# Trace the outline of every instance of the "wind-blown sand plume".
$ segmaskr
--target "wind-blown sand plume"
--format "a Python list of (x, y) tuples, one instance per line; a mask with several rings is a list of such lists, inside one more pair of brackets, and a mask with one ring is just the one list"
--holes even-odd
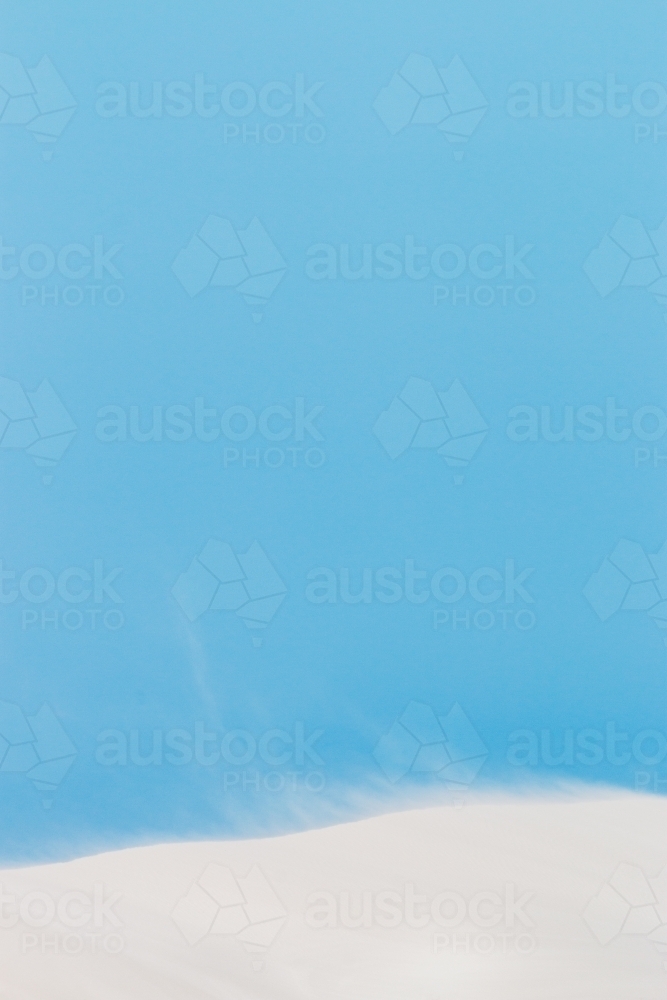
[(255, 840), (171, 844), (129, 849), (58, 864), (1, 871), (0, 998), (8, 1000), (172, 1000), (480, 1000), (657, 1000), (667, 989), (667, 806), (661, 798), (611, 792), (593, 797), (477, 799), (458, 809), (443, 806), (402, 812), (286, 836)]

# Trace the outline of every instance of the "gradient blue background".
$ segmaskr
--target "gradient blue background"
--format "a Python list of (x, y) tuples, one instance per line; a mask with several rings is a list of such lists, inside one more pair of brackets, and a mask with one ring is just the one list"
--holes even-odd
[[(79, 428), (49, 487), (24, 452), (2, 452), (1, 556), (10, 568), (117, 565), (127, 624), (118, 631), (21, 630), (22, 602), (2, 607), (1, 697), (32, 713), (46, 701), (61, 719), (79, 754), (48, 811), (24, 775), (0, 775), (4, 819), (0, 855), (5, 862), (61, 857), (153, 840), (240, 835), (320, 822), (332, 811), (361, 812), (369, 795), (393, 796), (370, 753), (411, 698), (445, 712), (458, 700), (490, 750), (478, 786), (515, 784), (523, 775), (506, 763), (507, 735), (516, 728), (664, 728), (666, 649), (662, 634), (644, 614), (620, 614), (601, 624), (581, 594), (583, 585), (620, 538), (629, 537), (655, 553), (665, 540), (665, 468), (634, 468), (632, 443), (514, 444), (504, 431), (514, 405), (602, 404), (611, 395), (629, 409), (666, 404), (664, 312), (648, 292), (625, 288), (601, 300), (580, 266), (622, 213), (655, 228), (664, 218), (667, 140), (633, 142), (638, 116), (514, 119), (506, 112), (507, 90), (516, 81), (602, 80), (609, 71), (632, 88), (646, 79), (667, 83), (663, 2), (430, 3), (381, 6), (203, 2), (196, 4), (5, 3), (2, 49), (32, 66), (47, 53), (79, 104), (47, 163), (25, 128), (3, 128), (2, 236), (8, 245), (118, 242), (125, 302), (117, 308), (20, 305), (20, 279), (2, 285), (2, 373), (31, 390), (48, 377)], [(197, 719), (217, 730), (319, 727), (328, 789), (316, 796), (222, 793), (219, 767), (101, 767), (95, 762), (96, 736), (105, 729), (193, 728)], [(420, 568), (500, 566), (507, 557), (534, 571), (528, 584), (538, 622), (532, 631), (433, 631), (430, 604), (311, 605), (304, 598), (307, 573), (315, 567), (379, 568), (413, 558)], [(328, 461), (321, 469), (223, 469), (220, 443), (102, 443), (94, 436), (101, 406), (192, 404), (197, 395), (221, 411), (236, 403), (259, 410), (301, 396), (326, 408), (318, 420)], [(433, 305), (431, 281), (312, 281), (305, 276), (306, 249), (314, 243), (402, 243), (408, 233), (423, 245), (528, 242), (537, 300), (531, 308)], [(324, 81), (317, 95), (327, 139), (319, 144), (223, 144), (224, 118), (102, 118), (94, 113), (97, 87), (107, 81), (192, 80), (201, 71), (212, 82)], [(170, 594), (171, 585), (212, 535), (243, 551), (257, 537), (288, 587), (287, 597), (258, 650), (236, 616), (211, 613), (190, 625)], [(371, 432), (375, 421), (411, 375), (431, 380), (441, 392), (459, 377), (491, 428), (460, 487), (436, 454), (412, 451), (392, 463)], [(233, 291), (208, 290), (191, 301), (171, 273), (171, 262), (211, 212), (241, 228), (258, 215), (289, 266), (258, 325)], [(392, 137), (372, 109), (375, 96), (413, 50), (444, 66), (458, 53), (490, 103), (460, 162), (436, 128), (409, 128)], [(636, 767), (542, 768), (544, 780), (578, 779), (633, 786)], [(258, 113), (238, 122), (263, 126), (270, 120)]]

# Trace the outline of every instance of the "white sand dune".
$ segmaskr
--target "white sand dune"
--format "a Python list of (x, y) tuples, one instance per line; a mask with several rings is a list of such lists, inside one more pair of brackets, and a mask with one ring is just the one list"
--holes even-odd
[(255, 840), (184, 843), (134, 848), (46, 866), (2, 870), (0, 996), (5, 1000), (367, 1000), (654, 1000), (667, 994), (667, 803), (659, 798), (612, 792), (596, 797), (474, 799), (461, 808), (442, 806), (401, 812), (292, 835)]

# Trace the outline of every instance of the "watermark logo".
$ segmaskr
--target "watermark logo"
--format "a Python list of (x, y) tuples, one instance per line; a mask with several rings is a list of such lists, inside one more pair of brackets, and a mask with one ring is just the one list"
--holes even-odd
[(479, 124), (488, 106), (488, 102), (457, 54), (446, 68), (437, 69), (431, 58), (412, 53), (386, 87), (381, 89), (374, 103), (374, 109), (391, 134), (395, 135), (408, 125), (431, 125), (437, 127), (450, 143), (459, 147), (455, 152), (455, 159), (460, 160), (463, 156), (462, 144), (466, 143)]
[[(655, 945), (663, 954), (667, 952), (667, 867), (654, 879), (647, 878), (641, 868), (635, 865), (623, 863), (618, 866), (609, 880), (588, 904), (583, 914), (584, 920), (600, 944), (607, 945), (621, 935), (631, 935), (645, 937)], [(667, 960), (662, 965), (667, 972)]]
[[(259, 867), (255, 865), (246, 876), (237, 878), (229, 868), (212, 862), (183, 897), (176, 903), (171, 915), (174, 922), (190, 945), (194, 946), (209, 935), (233, 936), (250, 954), (262, 954), (271, 946), (286, 920), (287, 912), (270, 883)], [(254, 966), (258, 970), (262, 964), (260, 959)]]
[(4, 934), (13, 930), (19, 934), (19, 949), (22, 954), (60, 955), (75, 956), (82, 954), (98, 954), (102, 952), (112, 955), (121, 953), (125, 943), (122, 934), (115, 932), (124, 926), (114, 909), (122, 895), (117, 892), (107, 896), (104, 884), (96, 881), (88, 893), (77, 889), (64, 892), (57, 896), (41, 890), (35, 890), (25, 893), (7, 892), (4, 884), (0, 883), (0, 928)]
[(306, 900), (305, 922), (308, 927), (317, 930), (340, 928), (355, 930), (378, 928), (383, 931), (403, 927), (431, 932), (431, 954), (474, 954), (482, 956), (512, 953), (524, 956), (534, 951), (538, 942), (530, 931), (536, 925), (526, 909), (534, 896), (533, 892), (520, 892), (514, 883), (505, 883), (502, 894), (497, 889), (481, 891), (465, 896), (456, 891), (447, 890), (432, 894), (418, 892), (413, 882), (390, 888), (336, 891), (318, 890), (309, 894)]
[[(56, 573), (43, 566), (32, 566), (19, 573), (12, 569), (5, 569), (4, 560), (0, 559), (0, 605), (12, 605), (17, 602), (44, 606), (39, 613), (35, 608), (22, 608), (20, 616), (22, 631), (38, 629), (45, 631), (64, 629), (70, 632), (84, 628), (93, 631), (100, 625), (108, 631), (116, 631), (125, 625), (125, 616), (119, 608), (103, 608), (107, 602), (117, 605), (125, 603), (115, 588), (115, 581), (122, 571), (122, 567), (116, 567), (105, 573), (103, 559), (92, 559), (92, 571), (80, 566), (69, 566)], [(71, 605), (80, 605), (85, 602), (94, 606), (81, 609)], [(54, 606), (58, 601), (70, 606), (63, 611), (62, 607)]]
[(0, 701), (0, 773), (21, 773), (31, 780), (36, 790), (46, 796), (42, 801), (45, 809), (52, 805), (51, 794), (56, 791), (74, 761), (77, 751), (50, 707), (44, 704), (34, 716), (25, 716), (19, 705)]
[[(452, 566), (444, 566), (433, 572), (417, 569), (414, 559), (405, 559), (402, 566), (365, 567), (355, 572), (348, 567), (318, 567), (307, 572), (306, 600), (313, 604), (336, 604), (340, 602), (347, 605), (370, 604), (375, 601), (385, 605), (392, 605), (404, 600), (413, 605), (427, 605), (432, 598), (440, 604), (453, 605), (467, 599), (477, 605), (494, 605), (493, 611), (488, 607), (470, 610), (436, 608), (432, 613), (432, 628), (436, 631), (487, 631), (494, 628), (508, 629), (514, 627), (522, 631), (534, 629), (537, 615), (528, 607), (516, 609), (517, 601), (530, 606), (536, 602), (524, 584), (534, 571), (531, 566), (517, 573), (515, 559), (506, 558), (502, 571), (491, 566), (480, 567), (467, 574)], [(353, 577), (362, 579), (360, 584), (353, 582)]]
[(264, 306), (284, 276), (288, 266), (259, 220), (255, 216), (244, 230), (235, 231), (230, 221), (215, 215), (209, 215), (202, 227), (192, 238), (187, 246), (178, 253), (172, 265), (172, 270), (188, 294), (193, 298), (208, 286), (215, 288), (232, 288), (244, 297), (247, 304), (256, 308), (252, 318), (258, 323), (262, 317), (258, 309)]
[[(25, 392), (19, 382), (0, 376), (0, 449), (25, 450), (39, 468), (54, 468), (70, 444), (77, 430), (76, 426), (48, 380), (43, 380), (36, 390)], [(46, 473), (42, 477), (43, 484), (48, 485), (52, 482), (53, 475)]]
[[(256, 411), (245, 405), (234, 404), (221, 410), (216, 406), (207, 406), (204, 397), (196, 396), (192, 405), (153, 405), (148, 413), (136, 404), (126, 408), (115, 405), (106, 405), (97, 410), (96, 439), (104, 443), (135, 441), (140, 443), (169, 441), (181, 443), (192, 439), (207, 444), (223, 440), (234, 443), (222, 448), (222, 468), (275, 470), (284, 467), (317, 469), (326, 462), (326, 452), (320, 447), (307, 447), (313, 442), (323, 442), (324, 438), (315, 423), (324, 409), (323, 405), (307, 406), (305, 397), (295, 397), (291, 405), (273, 404)], [(251, 447), (250, 440), (258, 437), (262, 446)], [(288, 440), (294, 443), (287, 447)]]
[[(632, 117), (632, 113), (644, 119), (653, 119), (663, 115), (667, 107), (667, 90), (660, 82), (644, 81), (635, 86), (631, 93), (629, 85), (617, 82), (616, 73), (606, 73), (604, 84), (593, 80), (577, 81), (566, 81), (555, 86), (549, 81), (540, 82), (522, 81), (514, 83), (508, 89), (507, 113), (514, 118), (572, 119), (576, 117), (592, 119), (605, 115), (617, 120)], [(656, 123), (651, 126), (646, 121), (634, 123), (634, 144), (652, 137), (654, 145), (667, 136), (667, 131)]]
[(564, 767), (610, 765), (615, 768), (628, 767), (634, 768), (634, 790), (652, 789), (657, 793), (667, 786), (667, 779), (659, 768), (667, 757), (667, 737), (665, 733), (654, 729), (644, 729), (635, 733), (619, 730), (615, 721), (607, 721), (603, 729), (591, 726), (561, 730), (543, 729), (539, 730), (519, 729), (509, 733), (506, 760), (512, 767)]
[[(76, 307), (85, 305), (116, 307), (124, 302), (125, 292), (118, 283), (109, 283), (109, 279), (120, 281), (124, 277), (113, 260), (123, 248), (119, 242), (105, 248), (104, 237), (99, 234), (92, 237), (88, 245), (77, 242), (67, 243), (57, 248), (44, 243), (31, 243), (21, 248), (5, 245), (0, 235), (0, 280), (5, 282), (26, 279), (31, 283), (20, 283), (20, 303), (25, 307), (34, 305)], [(77, 283), (62, 284), (61, 278)]]
[[(225, 144), (259, 145), (296, 144), (303, 142), (312, 145), (322, 143), (326, 137), (326, 130), (318, 120), (325, 116), (315, 97), (324, 85), (321, 80), (307, 86), (305, 74), (296, 73), (293, 84), (275, 80), (256, 87), (245, 81), (236, 81), (223, 85), (207, 82), (205, 73), (195, 73), (193, 83), (186, 81), (152, 81), (144, 85), (137, 81), (126, 84), (116, 81), (103, 82), (97, 89), (96, 114), (104, 119), (133, 117), (139, 119), (168, 117), (179, 119), (195, 115), (201, 119), (225, 119), (222, 128), (222, 139)], [(239, 119), (248, 119), (238, 125)]]
[(0, 125), (23, 125), (43, 145), (42, 156), (44, 160), (50, 160), (53, 152), (53, 145), (66, 127), (76, 109), (76, 102), (63, 80), (48, 57), (44, 55), (34, 68), (25, 69), (19, 58), (2, 52), (0, 56)]
[(223, 793), (275, 793), (303, 791), (317, 795), (325, 786), (324, 761), (315, 746), (325, 733), (323, 728), (312, 730), (303, 721), (295, 722), (290, 730), (273, 727), (258, 735), (246, 729), (237, 728), (221, 731), (211, 730), (205, 721), (199, 720), (187, 728), (153, 729), (150, 733), (131, 728), (128, 733), (115, 729), (106, 729), (98, 734), (95, 761), (103, 767), (195, 766), (220, 768), (220, 782)]
[(455, 703), (445, 716), (437, 716), (428, 704), (411, 701), (402, 714), (385, 735), (381, 737), (373, 751), (373, 756), (391, 783), (395, 784), (409, 773), (421, 775), (436, 775), (448, 789), (462, 791), (471, 785), (488, 756), (488, 750), (459, 704)]
[[(381, 413), (372, 430), (391, 459), (395, 460), (409, 448), (436, 450), (450, 467), (462, 469), (467, 466), (486, 437), (488, 427), (472, 400), (457, 378), (445, 393), (438, 393), (430, 382), (413, 376), (406, 383), (401, 393), (393, 399), (388, 409)], [(456, 474), (453, 480), (457, 486), (463, 482), (463, 474)]]
[(604, 559), (599, 569), (591, 576), (583, 590), (584, 595), (601, 621), (605, 621), (620, 610), (646, 612), (659, 628), (667, 629), (667, 541), (658, 553), (648, 556), (640, 544), (623, 538), (618, 543), (609, 557)]
[(655, 443), (665, 436), (667, 429), (667, 414), (662, 408), (652, 404), (641, 406), (633, 412), (617, 404), (616, 397), (610, 396), (605, 399), (604, 407), (592, 404), (577, 406), (568, 403), (560, 407), (545, 405), (538, 407), (524, 404), (512, 407), (508, 414), (509, 421), (506, 426), (507, 438), (516, 443), (541, 442), (562, 444), (580, 441), (589, 444), (605, 439), (616, 444), (624, 444), (633, 438), (645, 444), (633, 446), (634, 469), (652, 461), (654, 470), (667, 463), (667, 454), (661, 453)]
[[(246, 553), (236, 556), (228, 543), (211, 538), (185, 572), (181, 574), (172, 589), (173, 595), (191, 623), (208, 610), (235, 612), (251, 630), (264, 629), (273, 618), (284, 599), (287, 589), (258, 542), (254, 541)], [(253, 635), (253, 645), (261, 646), (262, 638)]]
[(620, 287), (644, 288), (652, 294), (660, 305), (667, 308), (667, 217), (656, 230), (647, 231), (639, 219), (622, 215), (596, 249), (592, 250), (583, 265), (584, 270), (597, 292), (604, 298)]
[[(536, 277), (528, 265), (527, 258), (536, 245), (529, 243), (521, 243), (512, 235), (506, 235), (503, 244), (484, 242), (468, 248), (453, 242), (443, 242), (432, 248), (422, 245), (411, 234), (404, 237), (402, 245), (396, 242), (366, 243), (356, 248), (347, 243), (335, 244), (319, 242), (306, 248), (305, 274), (312, 281), (369, 281), (373, 280), (394, 281), (405, 278), (414, 282), (422, 282), (433, 277), (442, 282), (424, 286), (432, 292), (432, 306), (485, 308), (494, 306), (511, 307), (513, 303), (522, 308), (533, 305), (538, 296), (532, 283), (515, 284), (522, 278), (531, 283)], [(503, 283), (495, 284), (499, 278)]]

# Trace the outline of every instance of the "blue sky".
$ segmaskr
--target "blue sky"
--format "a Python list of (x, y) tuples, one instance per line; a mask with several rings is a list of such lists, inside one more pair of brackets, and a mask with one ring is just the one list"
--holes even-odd
[[(665, 533), (665, 312), (645, 279), (600, 296), (582, 265), (623, 216), (636, 221), (627, 242), (645, 275), (659, 257), (657, 232), (667, 212), (664, 185), (667, 113), (653, 114), (667, 88), (663, 4), (530, 5), (399, 3), (390, 9), (202, 2), (196, 6), (116, 3), (107, 11), (81, 3), (8, 3), (3, 50), (31, 70), (47, 55), (77, 106), (53, 143), (37, 141), (25, 124), (3, 125), (3, 282), (3, 375), (30, 394), (47, 379), (78, 430), (55, 465), (39, 466), (25, 448), (1, 449), (3, 570), (1, 695), (29, 718), (48, 703), (78, 751), (54, 794), (36, 789), (24, 771), (0, 773), (7, 818), (0, 853), (7, 862), (68, 856), (134, 842), (232, 835), (323, 821), (329, 802), (354, 812), (366, 796), (398, 801), (408, 787), (445, 788), (435, 774), (410, 770), (392, 785), (371, 751), (413, 700), (443, 718), (458, 702), (488, 751), (474, 786), (578, 780), (663, 791), (665, 633), (647, 613)], [(227, 543), (238, 558), (257, 540), (286, 591), (267, 628), (249, 629), (236, 610), (207, 610), (189, 621), (171, 590), (211, 538)], [(372, 106), (412, 52), (441, 70), (458, 56), (486, 101), (486, 112), (464, 142), (452, 144), (435, 125), (409, 125), (392, 135)], [(242, 235), (255, 217), (287, 267), (267, 300), (212, 285), (190, 298), (171, 266), (212, 214)], [(488, 430), (468, 463), (449, 465), (434, 448), (408, 448), (392, 460), (373, 428), (411, 378), (436, 402), (458, 379)], [(197, 724), (236, 749), (216, 763), (99, 763), (100, 733), (138, 733), (145, 748), (154, 730), (194, 735)], [(643, 609), (597, 615), (582, 590), (622, 538), (637, 546), (609, 572), (629, 572)], [(514, 731), (547, 732), (547, 749), (600, 732), (601, 761), (549, 764), (542, 749), (534, 763), (513, 767), (507, 755)], [(542, 427), (561, 428), (569, 408), (618, 409), (596, 439), (547, 440)], [(507, 431), (515, 407), (529, 407), (538, 422), (537, 440), (515, 441)], [(515, 117), (507, 107), (512, 87), (539, 96), (535, 116)], [(336, 600), (314, 603), (306, 590), (319, 569), (335, 580)], [(132, 83), (145, 109), (156, 84), (163, 113), (141, 118), (132, 112)], [(391, 244), (400, 266), (394, 279), (378, 274), (378, 248)], [(378, 598), (377, 573), (388, 570), (401, 589), (396, 602)], [(576, 91), (595, 82), (603, 109), (587, 116)], [(335, 261), (336, 277), (313, 280), (307, 265), (316, 256)], [(100, 114), (100, 95), (127, 97), (126, 115)], [(179, 80), (192, 103), (179, 116), (167, 111)], [(362, 594), (364, 570), (371, 574), (370, 600), (346, 603), (340, 587)], [(575, 93), (561, 118), (545, 115), (543, 92), (557, 105)], [(239, 765), (248, 736), (268, 749)], [(360, 269), (370, 253), (370, 276), (346, 279), (345, 264)], [(297, 762), (297, 728), (316, 740)], [(53, 87), (39, 97), (46, 115), (56, 102)], [(126, 432), (101, 427), (110, 414)], [(408, 598), (405, 574), (419, 574)]]

